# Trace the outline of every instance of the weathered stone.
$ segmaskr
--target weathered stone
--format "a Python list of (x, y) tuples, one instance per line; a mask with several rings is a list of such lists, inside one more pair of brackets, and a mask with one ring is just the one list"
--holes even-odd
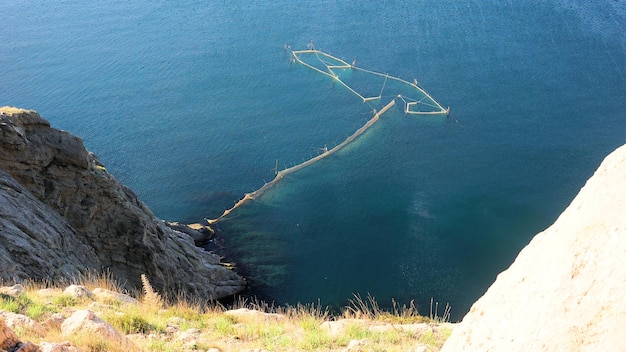
[(65, 336), (69, 336), (82, 333), (92, 334), (96, 334), (116, 345), (121, 345), (125, 338), (112, 326), (98, 317), (92, 312), (88, 310), (78, 310), (63, 322), (61, 326), (61, 333)]
[(82, 285), (69, 285), (63, 292), (64, 294), (77, 298), (87, 298), (92, 296), (91, 292), (86, 286)]
[(80, 139), (66, 132), (53, 129), (37, 112), (5, 107), (0, 109), (0, 222), (0, 241), (5, 245), (0, 248), (0, 279), (11, 280), (28, 278), (47, 279), (74, 278), (88, 269), (98, 272), (107, 269), (129, 289), (141, 289), (141, 274), (146, 274), (151, 280), (155, 290), (173, 297), (182, 292), (188, 296), (204, 299), (220, 298), (242, 291), (246, 282), (233, 271), (220, 265), (220, 257), (196, 247), (190, 236), (171, 229), (155, 217), (130, 189), (120, 184), (104, 167), (95, 155), (86, 151)]
[(97, 299), (105, 301), (116, 301), (122, 303), (135, 304), (139, 302), (136, 299), (128, 295), (116, 292), (101, 288), (95, 288), (92, 293)]
[(320, 329), (327, 331), (330, 335), (334, 337), (338, 336), (343, 335), (348, 327), (353, 325), (366, 326), (369, 322), (368, 320), (360, 319), (341, 319), (334, 321), (325, 321), (320, 325)]
[(173, 230), (189, 235), (193, 240), (196, 246), (203, 246), (209, 243), (212, 238), (214, 237), (215, 233), (210, 227), (197, 223), (188, 225), (175, 222), (165, 222), (165, 225)]
[(199, 337), (201, 333), (201, 330), (193, 328), (192, 329), (188, 329), (184, 331), (178, 333), (178, 335), (175, 340), (186, 342), (195, 342)]
[(43, 320), (43, 325), (48, 329), (60, 330), (62, 323), (65, 321), (65, 317), (60, 313), (53, 313), (49, 318), (44, 321)]
[(626, 338), (626, 301), (623, 296), (626, 291), (626, 144), (608, 156), (572, 202), (551, 227), (540, 233), (524, 248), (511, 266), (499, 275), (494, 283), (474, 305), (444, 345), (442, 351), (623, 351)]
[(273, 320), (273, 321), (286, 319), (284, 315), (273, 313), (268, 313), (256, 310), (252, 310), (247, 308), (241, 308), (224, 312), (224, 314), (229, 315), (236, 317), (241, 320), (256, 321), (261, 320), (259, 319), (266, 320)]
[(20, 343), (20, 341), (16, 334), (5, 324), (4, 320), (0, 319), (0, 350), (4, 350), (8, 351), (13, 349), (14, 347)]
[(80, 275), (80, 268), (99, 267), (96, 254), (92, 247), (88, 246), (82, 238), (77, 236), (67, 221), (36, 198), (26, 189), (0, 168), (0, 241), (2, 245), (0, 249), (0, 279), (11, 280), (32, 278), (37, 279), (59, 279)]
[(13, 296), (17, 296), (22, 294), (25, 292), (25, 288), (20, 284), (15, 284), (17, 285), (0, 287), (0, 293), (9, 295)]
[(41, 336), (45, 335), (46, 329), (38, 323), (32, 319), (25, 315), (4, 311), (0, 311), (0, 319), (10, 328), (14, 330), (28, 331), (29, 332), (36, 335)]
[(350, 352), (363, 351), (363, 347), (367, 342), (368, 341), (364, 339), (360, 339), (358, 340), (350, 340), (348, 344), (344, 350), (346, 352)]
[(43, 288), (45, 289), (41, 289), (37, 290), (37, 294), (40, 296), (45, 297), (54, 297), (58, 295), (62, 292), (60, 289), (54, 288)]
[[(424, 334), (431, 333), (435, 330), (435, 326), (430, 324), (425, 323), (405, 324), (392, 324), (388, 323), (382, 324), (376, 324), (374, 323), (369, 326), (368, 330), (372, 332), (382, 333), (392, 331), (399, 331), (411, 333), (418, 336)], [(452, 324), (441, 324), (437, 326), (438, 330), (442, 325), (447, 326), (452, 326)]]
[(81, 352), (78, 348), (74, 346), (69, 342), (54, 343), (46, 342), (41, 342), (39, 345), (41, 352)]

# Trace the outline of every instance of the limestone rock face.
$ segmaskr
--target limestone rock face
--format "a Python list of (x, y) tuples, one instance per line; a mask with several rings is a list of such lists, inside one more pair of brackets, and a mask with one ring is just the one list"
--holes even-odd
[(87, 244), (83, 238), (79, 237), (65, 219), (36, 198), (8, 174), (0, 168), (0, 268), (0, 278), (5, 280), (31, 278), (66, 278), (78, 275), (81, 268), (99, 268), (101, 265), (93, 248)]
[(523, 249), (510, 268), (500, 274), (484, 296), (477, 301), (444, 345), (442, 351), (612, 351), (624, 350), (626, 338), (626, 239), (626, 145), (619, 148), (607, 157), (568, 207), (551, 227), (540, 233)]
[(195, 246), (190, 236), (171, 229), (153, 215), (131, 190), (121, 184), (107, 172), (96, 156), (85, 149), (81, 139), (66, 132), (55, 129), (35, 111), (4, 107), (0, 109), (0, 242), (0, 278), (7, 280), (25, 278), (43, 279), (69, 277), (87, 269), (109, 269), (114, 276), (130, 288), (141, 288), (140, 275), (147, 274), (156, 290), (173, 294), (180, 292), (200, 298), (219, 298), (239, 292), (244, 288), (245, 281), (231, 270), (220, 265), (220, 258)]

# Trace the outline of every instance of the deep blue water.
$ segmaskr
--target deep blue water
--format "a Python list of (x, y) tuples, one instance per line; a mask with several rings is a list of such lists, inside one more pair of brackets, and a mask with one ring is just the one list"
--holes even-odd
[(371, 117), (371, 108), (315, 72), (290, 63), (282, 45), (304, 50), (312, 39), (317, 47), (360, 66), (411, 80), (416, 76), (424, 88), (453, 112), (449, 119), (406, 116), (397, 109), (385, 114), (374, 127), (343, 151), (286, 178), (259, 199), (240, 208), (219, 225), (230, 255), (250, 277), (250, 292), (279, 303), (313, 302), (342, 307), (354, 293), (371, 294), (384, 306), (394, 298), (402, 304), (414, 299), (424, 313), (430, 298), (452, 305), (453, 319), (459, 319), (535, 234), (551, 224), (607, 154), (626, 141), (626, 2), (610, 0), (590, 2), (571, 0), (535, 2), (459, 0), (414, 2), (386, 1), (368, 3), (315, 1), (269, 3), (265, 1), (163, 2), (48, 2), (14, 1), (0, 3), (0, 104), (36, 109), (55, 126), (83, 137), (87, 148), (99, 155), (109, 171), (139, 194), (159, 218), (190, 222), (216, 217), (241, 197), (272, 179), (276, 160), (282, 169), (316, 155), (321, 147), (338, 144)]

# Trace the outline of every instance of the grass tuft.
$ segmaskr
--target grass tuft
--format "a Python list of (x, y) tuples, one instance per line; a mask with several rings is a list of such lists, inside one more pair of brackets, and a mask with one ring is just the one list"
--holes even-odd
[(141, 274), (141, 278), (143, 289), (144, 296), (143, 297), (142, 302), (144, 306), (155, 309), (161, 309), (164, 305), (161, 297), (153, 288), (145, 274)]

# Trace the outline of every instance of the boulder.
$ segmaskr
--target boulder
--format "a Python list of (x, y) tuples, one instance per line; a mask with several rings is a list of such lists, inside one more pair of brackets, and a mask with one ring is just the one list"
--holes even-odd
[(81, 352), (79, 349), (74, 346), (69, 342), (54, 343), (46, 342), (41, 342), (39, 345), (41, 352)]
[(61, 332), (63, 336), (68, 336), (80, 334), (84, 334), (97, 335), (101, 337), (105, 340), (111, 342), (115, 345), (122, 345), (125, 339), (113, 326), (101, 319), (94, 313), (88, 310), (77, 310), (61, 324)]
[(66, 132), (55, 129), (35, 111), (4, 107), (0, 109), (0, 222), (0, 242), (6, 244), (0, 248), (0, 279), (7, 280), (31, 279), (42, 280), (73, 278), (91, 269), (99, 272), (107, 270), (129, 290), (141, 288), (141, 274), (146, 274), (151, 280), (155, 289), (173, 298), (182, 293), (188, 296), (203, 299), (216, 299), (237, 293), (245, 287), (245, 281), (233, 271), (221, 265), (219, 256), (196, 247), (189, 235), (170, 229), (149, 210), (130, 189), (122, 185), (105, 169), (96, 156), (85, 149), (81, 139)]
[(278, 321), (282, 320), (286, 318), (284, 315), (275, 313), (268, 313), (257, 310), (254, 310), (246, 308), (241, 308), (224, 312), (224, 314), (229, 315), (235, 317), (239, 320), (252, 321), (257, 321), (261, 320), (270, 321)]
[(4, 320), (0, 319), (0, 350), (11, 350), (20, 343), (20, 341), (16, 334), (7, 326)]
[(0, 320), (4, 322), (8, 327), (14, 330), (27, 331), (33, 334), (40, 336), (44, 336), (47, 330), (41, 325), (26, 315), (20, 314), (4, 311), (0, 311)]
[(47, 329), (60, 330), (62, 324), (65, 320), (65, 318), (63, 314), (59, 313), (54, 313), (42, 323)]
[(116, 292), (101, 288), (96, 288), (93, 290), (93, 294), (97, 299), (105, 301), (116, 301), (121, 303), (134, 304), (139, 303), (136, 299), (128, 295)]
[(17, 285), (0, 287), (0, 293), (2, 294), (6, 294), (12, 296), (18, 296), (24, 293), (26, 291), (25, 290), (24, 286), (20, 284), (15, 284)]
[(64, 294), (77, 298), (87, 298), (92, 296), (91, 292), (86, 286), (82, 285), (69, 285), (63, 292)]
[(626, 144), (609, 155), (554, 224), (536, 236), (521, 252), (510, 267), (499, 275), (491, 287), (473, 306), (443, 346), (443, 352), (471, 351), (623, 351), (626, 338), (626, 301), (623, 296), (626, 291)]
[(195, 246), (201, 247), (209, 243), (215, 234), (214, 230), (208, 226), (197, 223), (188, 225), (176, 222), (165, 222), (165, 225), (173, 230), (189, 235), (193, 239)]

